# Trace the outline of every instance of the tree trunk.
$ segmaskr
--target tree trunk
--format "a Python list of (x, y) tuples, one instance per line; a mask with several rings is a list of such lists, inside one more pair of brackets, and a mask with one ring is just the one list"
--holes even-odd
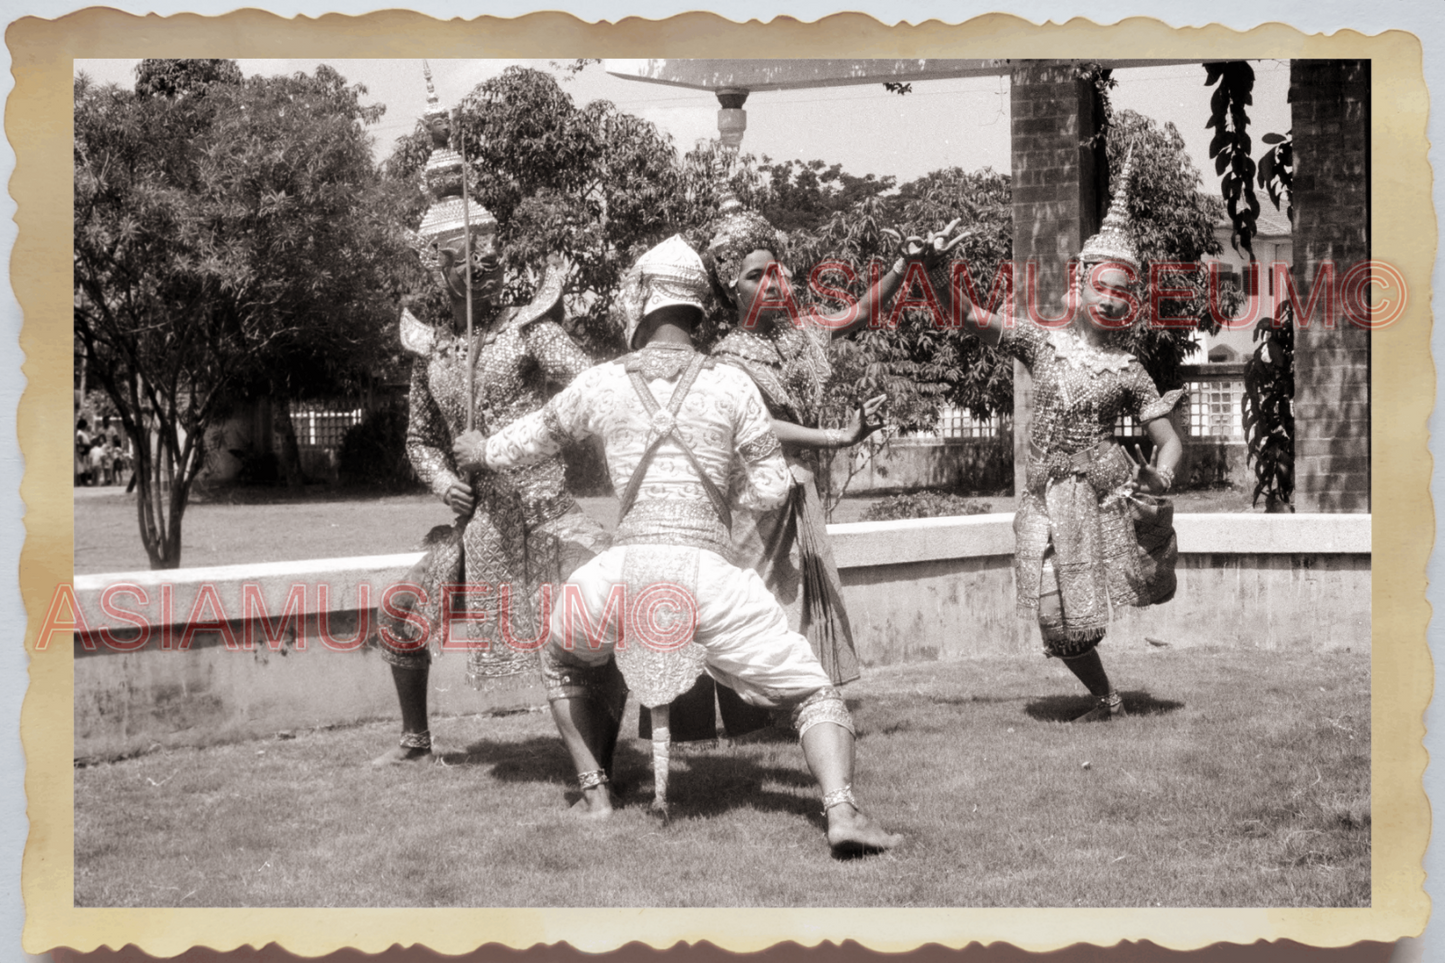
[(289, 398), (277, 397), (272, 400), (273, 432), (277, 442), (277, 456), (279, 470), (288, 488), (294, 490), (303, 487), (305, 478), (300, 461), (299, 446), (291, 413)]

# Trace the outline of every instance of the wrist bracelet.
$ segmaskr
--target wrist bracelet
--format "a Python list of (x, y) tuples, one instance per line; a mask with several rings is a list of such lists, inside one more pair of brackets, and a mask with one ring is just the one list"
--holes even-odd
[(1164, 491), (1168, 491), (1172, 488), (1175, 477), (1175, 472), (1171, 469), (1156, 469), (1156, 474), (1163, 480), (1164, 486)]

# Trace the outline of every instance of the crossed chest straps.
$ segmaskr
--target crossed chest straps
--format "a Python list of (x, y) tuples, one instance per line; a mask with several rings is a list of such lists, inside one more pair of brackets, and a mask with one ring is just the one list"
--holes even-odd
[(663, 442), (671, 438), (695, 470), (708, 497), (724, 525), (731, 532), (732, 513), (725, 497), (710, 478), (695, 454), (676, 429), (676, 416), (706, 360), (705, 356), (698, 354), (691, 361), (681, 375), (666, 408), (659, 405), (639, 370), (629, 371), (629, 377), (651, 421), (648, 444), (622, 495), (619, 519), (624, 518), (633, 506), (645, 476), (656, 454)]

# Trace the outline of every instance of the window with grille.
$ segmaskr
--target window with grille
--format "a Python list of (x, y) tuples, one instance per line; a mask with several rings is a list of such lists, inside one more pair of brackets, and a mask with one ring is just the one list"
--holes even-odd
[[(1243, 442), (1243, 382), (1241, 378), (1204, 375), (1187, 381), (1188, 401), (1187, 437), (1232, 442)], [(1115, 424), (1115, 434), (1123, 436), (1137, 436), (1144, 433), (1134, 416), (1122, 415)]]
[(976, 419), (967, 410), (945, 405), (940, 411), (937, 428), (933, 431), (909, 434), (910, 438), (950, 441), (994, 439), (1011, 435), (1012, 426), (1011, 419), (998, 415), (983, 419)]
[(360, 408), (320, 403), (300, 403), (291, 405), (291, 414), (299, 449), (312, 449), (339, 450), (346, 431), (362, 421), (364, 411)]

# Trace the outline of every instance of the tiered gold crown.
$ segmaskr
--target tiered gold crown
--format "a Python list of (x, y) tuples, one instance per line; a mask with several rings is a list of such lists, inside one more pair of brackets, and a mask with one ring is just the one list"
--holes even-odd
[(1084, 263), (1116, 262), (1126, 264), (1136, 271), (1140, 270), (1140, 259), (1132, 237), (1131, 222), (1128, 206), (1133, 163), (1132, 147), (1126, 156), (1119, 180), (1119, 185), (1099, 232), (1085, 242), (1078, 258)]
[(422, 174), (423, 187), (432, 202), (412, 240), (412, 245), (425, 265), (432, 270), (439, 266), (438, 248), (465, 234), (468, 222), (473, 236), (493, 234), (497, 228), (497, 220), (486, 208), (475, 200), (475, 181), (468, 181), (470, 201), (464, 197), (463, 185), (464, 165), (460, 153), (451, 147), (450, 112), (440, 104), (435, 92), (428, 62), (422, 61), (427, 90), (427, 107), (423, 116), (432, 141), (432, 149)]
[(786, 257), (786, 237), (761, 215), (747, 209), (731, 191), (725, 191), (719, 204), (718, 217), (709, 225), (704, 261), (711, 274), (717, 291), (726, 303), (732, 304), (731, 283), (737, 279), (742, 263), (748, 255), (757, 250), (768, 250), (778, 261)]

